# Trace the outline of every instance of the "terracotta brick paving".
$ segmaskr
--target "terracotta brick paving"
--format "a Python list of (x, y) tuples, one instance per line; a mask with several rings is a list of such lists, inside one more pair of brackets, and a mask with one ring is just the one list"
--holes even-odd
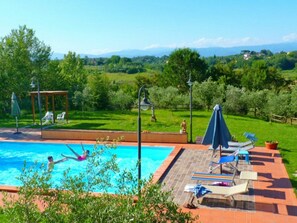
[[(192, 172), (207, 172), (209, 167), (210, 160), (217, 161), (220, 155), (217, 155), (215, 159), (211, 159), (213, 151), (203, 148), (205, 149), (182, 149), (178, 158), (175, 162), (171, 169), (165, 174), (161, 180), (164, 185), (164, 190), (172, 190), (175, 196), (174, 201), (180, 205), (188, 202), (189, 194), (183, 192), (184, 188), (186, 184), (194, 184), (198, 181), (191, 180)], [(234, 196), (235, 200), (236, 201), (234, 205), (236, 209), (242, 209), (255, 210), (254, 201), (254, 197), (252, 196), (243, 194)], [(220, 199), (220, 196), (211, 196), (211, 197), (203, 199), (201, 206), (212, 207), (231, 208), (228, 200), (224, 199)], [(245, 170), (252, 171), (252, 165), (247, 164), (244, 160), (239, 160), (238, 168), (241, 172), (241, 170)], [(236, 184), (242, 183), (244, 181), (240, 180), (237, 174), (235, 180)], [(219, 168), (213, 173), (220, 173)], [(224, 171), (226, 173), (230, 173), (228, 168)], [(206, 184), (212, 182), (199, 182)], [(252, 182), (250, 182), (250, 188), (252, 188)], [(250, 193), (252, 195), (252, 189)]]
[[(236, 201), (234, 207), (230, 207), (229, 203), (218, 197), (214, 199), (206, 198), (197, 209), (191, 209), (183, 208), (182, 204), (187, 201), (188, 195), (183, 192), (184, 185), (188, 183), (196, 183), (191, 180), (192, 171), (199, 171), (203, 172), (207, 171), (212, 152), (208, 150), (206, 146), (195, 144), (186, 144), (182, 145), (174, 145), (176, 149), (158, 170), (155, 179), (161, 179), (164, 184), (164, 189), (173, 189), (174, 193), (174, 200), (179, 204), (185, 212), (191, 212), (200, 216), (199, 222), (208, 223), (226, 222), (231, 223), (282, 223), (280, 222), (291, 223), (297, 223), (297, 200), (281, 157), (278, 150), (267, 150), (266, 148), (258, 147), (251, 150), (251, 165), (246, 164), (244, 160), (241, 160), (238, 166), (239, 170), (250, 170), (258, 172), (258, 180), (249, 184), (250, 191), (246, 194), (234, 196)], [(0, 140), (21, 141), (32, 141), (41, 140), (39, 129), (19, 129), (23, 134), (13, 134), (15, 129), (0, 128)], [(236, 181), (238, 184), (240, 181), (237, 176)], [(95, 143), (87, 141), (83, 143)], [(151, 145), (149, 142), (145, 144)], [(165, 172), (165, 175), (161, 175)]]
[[(258, 147), (251, 150), (251, 165), (247, 165), (242, 159), (238, 166), (239, 170), (250, 170), (258, 172), (258, 180), (249, 184), (249, 193), (235, 197), (235, 206), (231, 207), (228, 203), (223, 203), (219, 200), (213, 199), (212, 202), (204, 202), (196, 209), (191, 209), (183, 208), (184, 211), (189, 211), (200, 216), (200, 221), (206, 223), (226, 222), (230, 223), (276, 223), (280, 222), (291, 223), (297, 223), (297, 200), (287, 173), (278, 150), (268, 150), (263, 147)], [(200, 145), (182, 145), (186, 148), (163, 179), (163, 182), (166, 183), (165, 189), (173, 189), (174, 193), (174, 200), (181, 205), (187, 201), (188, 195), (182, 192), (184, 185), (188, 183), (193, 183), (191, 176), (193, 171), (207, 171), (208, 164), (212, 153), (204, 146)], [(239, 182), (238, 178), (235, 182)], [(175, 172), (178, 177), (175, 177)]]

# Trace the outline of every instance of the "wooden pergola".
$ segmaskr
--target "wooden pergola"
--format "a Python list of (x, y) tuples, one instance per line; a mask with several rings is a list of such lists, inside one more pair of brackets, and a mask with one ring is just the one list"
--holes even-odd
[[(65, 96), (65, 104), (66, 120), (68, 124), (68, 91), (40, 91), (40, 98), (44, 96), (45, 96), (45, 107), (47, 112), (48, 110), (48, 103), (49, 97), (51, 97), (52, 103), (52, 111), (54, 115), (54, 123), (55, 121), (55, 116), (56, 118), (55, 111), (55, 97), (56, 95), (61, 96)], [(30, 91), (32, 107), (33, 121), (35, 124), (35, 105), (34, 100), (35, 102), (35, 96), (39, 97), (38, 96), (38, 91), (32, 91), (31, 93)]]

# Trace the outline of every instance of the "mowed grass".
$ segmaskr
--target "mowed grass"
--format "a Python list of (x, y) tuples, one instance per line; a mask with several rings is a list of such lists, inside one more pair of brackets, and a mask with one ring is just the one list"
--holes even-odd
[[(224, 115), (224, 118), (231, 134), (239, 141), (245, 141), (246, 139), (243, 135), (244, 132), (250, 132), (255, 133), (258, 139), (256, 146), (265, 146), (265, 141), (270, 140), (275, 140), (279, 141), (279, 150), (296, 193), (297, 191), (297, 179), (293, 175), (297, 170), (297, 125), (274, 123), (269, 122), (250, 117), (246, 117), (229, 115)], [(75, 129), (106, 130), (137, 131), (137, 125), (138, 111), (136, 109), (127, 112), (105, 111), (91, 112), (69, 111), (69, 124), (60, 124), (50, 127), (52, 128)], [(141, 112), (142, 130), (146, 130), (152, 132), (179, 132), (181, 120), (186, 119), (188, 126), (187, 130), (190, 134), (190, 111), (182, 111), (160, 110), (156, 109), (155, 114), (158, 122), (151, 122), (151, 110)], [(193, 111), (192, 117), (193, 121), (192, 125), (193, 127), (192, 136), (194, 142), (197, 136), (203, 136), (208, 125), (212, 111)], [(32, 125), (32, 115), (26, 114), (20, 118), (19, 124), (20, 128)], [(15, 127), (15, 121), (12, 117), (5, 119), (0, 119), (0, 127)], [(38, 128), (40, 126), (32, 126)]]

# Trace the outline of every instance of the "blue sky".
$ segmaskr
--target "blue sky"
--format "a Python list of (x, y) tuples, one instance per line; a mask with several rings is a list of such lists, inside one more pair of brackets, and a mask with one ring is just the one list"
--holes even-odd
[(81, 53), (96, 54), (127, 49), (144, 49), (156, 47), (206, 47), (219, 46), (223, 47), (267, 44), (291, 41), (297, 41), (297, 0), (171, 0), (0, 0), (0, 38), (9, 35), (12, 29), (17, 29), (21, 25), (25, 25), (35, 31), (35, 35), (56, 53), (66, 53), (70, 51)]

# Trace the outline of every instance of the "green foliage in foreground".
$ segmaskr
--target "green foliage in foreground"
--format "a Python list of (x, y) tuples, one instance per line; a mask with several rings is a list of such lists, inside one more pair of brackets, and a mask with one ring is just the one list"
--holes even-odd
[[(64, 172), (64, 176), (59, 185), (51, 181), (51, 173), (47, 171), (44, 166), (39, 167), (36, 165), (29, 167), (25, 167), (19, 178), (23, 185), (20, 189), (18, 200), (11, 200), (9, 195), (5, 195), (4, 202), (5, 206), (0, 211), (0, 218), (2, 223), (9, 222), (40, 222), (44, 223), (49, 222), (61, 223), (68, 222), (77, 223), (116, 222), (114, 223), (132, 222), (136, 223), (143, 222), (195, 222), (198, 217), (194, 217), (189, 213), (182, 212), (178, 205), (173, 202), (171, 192), (161, 191), (161, 184), (155, 184), (149, 181), (141, 181), (142, 188), (141, 195), (136, 203), (133, 198), (138, 192), (138, 179), (132, 175), (132, 170), (119, 170), (115, 155), (106, 160), (101, 158), (102, 153), (107, 153), (114, 148), (114, 144), (104, 144), (104, 146), (94, 146), (92, 157), (87, 160), (87, 167), (78, 176), (69, 176), (67, 171)], [(117, 196), (104, 192), (96, 197), (92, 192), (96, 188), (105, 191), (111, 186), (111, 179), (114, 173), (117, 180), (116, 186), (118, 194)], [(36, 203), (37, 200), (42, 201), (42, 212), (39, 208)]]

